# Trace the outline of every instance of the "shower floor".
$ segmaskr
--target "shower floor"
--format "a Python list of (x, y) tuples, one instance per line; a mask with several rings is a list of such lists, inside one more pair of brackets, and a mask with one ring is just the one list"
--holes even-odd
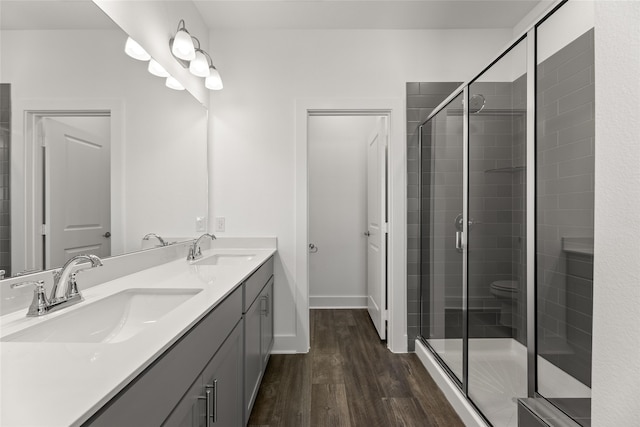
[[(517, 427), (517, 398), (527, 397), (527, 385), (526, 348), (517, 341), (509, 338), (469, 339), (469, 397), (494, 427)], [(547, 386), (553, 390), (553, 395), (543, 394), (547, 397), (563, 396), (586, 397), (590, 395), (590, 389), (545, 360), (538, 357), (539, 383), (545, 378), (553, 379), (554, 383)], [(462, 379), (462, 339), (448, 339), (432, 340), (427, 341), (458, 377)]]

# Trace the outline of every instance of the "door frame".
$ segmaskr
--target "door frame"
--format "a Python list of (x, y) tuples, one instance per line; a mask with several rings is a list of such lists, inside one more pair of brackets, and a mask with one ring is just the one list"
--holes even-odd
[(296, 311), (296, 328), (294, 334), (282, 337), (279, 347), (291, 349), (299, 353), (307, 353), (310, 347), (309, 296), (309, 276), (308, 245), (309, 241), (308, 202), (308, 134), (307, 125), (309, 115), (368, 115), (387, 116), (389, 121), (388, 170), (387, 178), (388, 188), (387, 196), (389, 229), (387, 251), (388, 320), (387, 347), (393, 352), (407, 352), (406, 287), (407, 256), (406, 237), (406, 156), (404, 99), (400, 98), (379, 99), (373, 98), (351, 99), (311, 98), (296, 100), (295, 115), (296, 132), (295, 203), (295, 283), (294, 296)]
[(11, 173), (10, 190), (13, 199), (11, 205), (11, 234), (12, 274), (27, 270), (43, 270), (43, 248), (42, 239), (37, 238), (42, 234), (38, 224), (42, 224), (42, 182), (38, 174), (42, 169), (42, 157), (39, 124), (45, 117), (95, 116), (110, 115), (111, 163), (110, 171), (112, 226), (112, 252), (117, 248), (118, 242), (122, 242), (125, 231), (123, 220), (124, 205), (122, 197), (113, 195), (122, 195), (124, 190), (124, 177), (121, 172), (124, 168), (124, 106), (121, 100), (85, 100), (31, 99), (29, 100), (15, 100), (12, 117), (11, 157), (12, 171), (23, 171), (23, 173)]

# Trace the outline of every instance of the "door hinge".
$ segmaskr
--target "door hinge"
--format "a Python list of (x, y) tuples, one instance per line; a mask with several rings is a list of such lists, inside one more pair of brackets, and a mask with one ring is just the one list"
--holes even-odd
[(41, 227), (41, 235), (45, 236), (49, 234), (49, 228), (47, 224), (42, 224)]
[(383, 232), (388, 234), (389, 232), (389, 223), (387, 222), (385, 223), (384, 223), (382, 228)]
[(383, 309), (382, 314), (383, 321), (388, 321), (389, 319), (389, 315), (388, 310), (384, 310)]

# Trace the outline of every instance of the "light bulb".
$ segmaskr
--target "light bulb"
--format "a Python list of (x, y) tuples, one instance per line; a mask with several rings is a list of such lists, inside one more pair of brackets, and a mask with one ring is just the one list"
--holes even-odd
[(206, 77), (210, 75), (209, 66), (207, 59), (202, 51), (198, 50), (195, 54), (195, 58), (190, 61), (189, 69), (192, 74), (199, 77)]
[(148, 66), (148, 71), (152, 74), (159, 77), (169, 77), (170, 75), (156, 60), (152, 59), (151, 59)]
[(137, 42), (130, 37), (128, 37), (125, 46), (125, 53), (129, 56), (135, 59), (143, 61), (148, 61), (151, 57)]
[(210, 74), (205, 80), (205, 87), (211, 90), (220, 90), (224, 87), (219, 73), (215, 67), (210, 66)]
[(191, 37), (189, 33), (184, 29), (180, 29), (176, 34), (173, 40), (172, 48), (172, 52), (174, 56), (181, 59), (189, 61), (193, 60), (195, 57), (195, 50), (193, 42)]
[(172, 76), (168, 76), (165, 83), (166, 86), (174, 90), (185, 90), (184, 86), (176, 79)]

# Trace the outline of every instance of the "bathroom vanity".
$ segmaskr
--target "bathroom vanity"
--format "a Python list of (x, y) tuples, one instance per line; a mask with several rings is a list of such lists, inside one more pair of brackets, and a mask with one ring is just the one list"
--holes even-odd
[(0, 424), (15, 426), (51, 425), (140, 426), (187, 426), (210, 425), (237, 426), (246, 425), (273, 343), (273, 271), (274, 248), (220, 248), (205, 250), (202, 258), (189, 263), (182, 258), (82, 290), (85, 301), (67, 309), (38, 318), (27, 318), (23, 310), (1, 316), (2, 410)]

